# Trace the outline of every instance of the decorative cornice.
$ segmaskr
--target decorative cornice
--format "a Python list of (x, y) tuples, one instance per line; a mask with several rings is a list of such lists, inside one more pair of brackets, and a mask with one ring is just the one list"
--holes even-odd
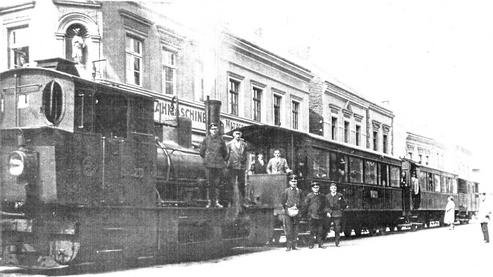
[(83, 2), (84, 1), (76, 1), (58, 0), (53, 0), (53, 3), (59, 5), (73, 6), (89, 8), (100, 8), (102, 7), (102, 3), (98, 1), (90, 1), (92, 2), (87, 1)]
[(31, 1), (33, 2), (29, 2), (11, 6), (0, 9), (0, 15), (6, 14), (8, 13), (20, 11), (28, 9), (31, 9), (35, 7), (35, 1)]
[(175, 32), (172, 30), (167, 28), (160, 25), (156, 25), (157, 29), (160, 34), (170, 36), (174, 38), (182, 41), (185, 40), (185, 36), (180, 35)]
[(329, 107), (332, 113), (334, 113), (338, 114), (341, 109), (340, 107), (334, 104), (329, 104)]
[(253, 86), (264, 89), (266, 86), (266, 85), (256, 81), (252, 80), (250, 82), (252, 86)]
[(228, 75), (228, 77), (229, 77), (240, 80), (241, 82), (245, 77), (230, 71), (227, 71)]
[(364, 117), (364, 116), (354, 113), (355, 114), (353, 114), (355, 119), (357, 122), (361, 122)]
[(302, 102), (303, 100), (303, 98), (292, 94), (290, 94), (291, 99), (293, 99), (299, 102)]
[(373, 120), (372, 121), (372, 125), (373, 129), (374, 129), (378, 130), (381, 126), (381, 123), (379, 121)]
[(122, 9), (118, 9), (120, 10), (118, 11), (121, 16), (132, 20), (137, 22), (147, 27), (149, 27), (153, 25), (153, 22), (143, 17), (126, 10)]
[(348, 118), (352, 118), (350, 117), (354, 114), (353, 113), (351, 110), (343, 109), (342, 110), (344, 117)]
[(389, 133), (391, 127), (390, 126), (386, 124), (382, 124), (382, 128), (384, 133), (386, 134)]
[(274, 87), (271, 87), (272, 92), (276, 94), (285, 95), (286, 93), (285, 91), (278, 89)]

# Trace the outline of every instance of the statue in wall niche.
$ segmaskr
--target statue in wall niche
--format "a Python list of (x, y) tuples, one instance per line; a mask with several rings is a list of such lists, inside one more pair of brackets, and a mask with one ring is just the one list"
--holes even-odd
[(80, 28), (74, 28), (74, 35), (72, 39), (72, 57), (74, 62), (78, 64), (81, 64), (83, 60), (83, 51), (86, 46), (84, 40), (80, 34)]

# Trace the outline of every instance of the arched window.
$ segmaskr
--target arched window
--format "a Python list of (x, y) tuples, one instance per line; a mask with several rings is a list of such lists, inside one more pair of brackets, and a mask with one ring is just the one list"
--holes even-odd
[(50, 81), (45, 87), (43, 91), (42, 101), (42, 105), (44, 113), (48, 121), (56, 126), (60, 122), (62, 118), (63, 104), (63, 94), (61, 86), (55, 81)]
[(83, 25), (78, 23), (74, 23), (68, 27), (65, 35), (65, 39), (66, 59), (73, 61), (78, 64), (86, 64), (87, 60), (87, 51), (86, 38), (88, 35), (87, 28)]

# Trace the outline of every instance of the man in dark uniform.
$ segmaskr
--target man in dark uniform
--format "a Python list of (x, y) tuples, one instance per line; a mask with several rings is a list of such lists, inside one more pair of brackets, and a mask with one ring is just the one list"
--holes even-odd
[(301, 206), (301, 190), (297, 186), (297, 180), (296, 175), (291, 175), (289, 182), (289, 187), (284, 190), (281, 195), (281, 202), (284, 209), (283, 221), (283, 225), (287, 241), (286, 245), (287, 247), (285, 251), (296, 250), (297, 231), (297, 227), (299, 222), (299, 214), (289, 216), (288, 209), (295, 207), (300, 208)]
[(325, 248), (323, 245), (323, 225), (325, 217), (324, 209), (325, 207), (325, 199), (324, 195), (319, 192), (320, 187), (318, 183), (313, 182), (311, 186), (312, 191), (305, 197), (304, 204), (304, 208), (309, 218), (310, 238), (309, 249), (313, 248), (315, 243), (318, 243), (319, 248)]
[(226, 162), (228, 155), (226, 144), (219, 133), (217, 124), (213, 123), (209, 127), (210, 134), (205, 137), (200, 146), (200, 155), (203, 159), (204, 165), (205, 166), (209, 185), (208, 196), (208, 203), (206, 207), (214, 207), (222, 208), (222, 206), (218, 200), (218, 188), (221, 182), (223, 171), (226, 166)]
[(328, 219), (327, 228), (330, 228), (330, 224), (333, 222), (334, 223), (335, 239), (335, 244), (338, 248), (340, 240), (341, 224), (343, 212), (347, 205), (342, 194), (337, 192), (337, 187), (335, 183), (330, 183), (330, 192), (326, 196), (326, 203), (325, 210), (327, 214)]

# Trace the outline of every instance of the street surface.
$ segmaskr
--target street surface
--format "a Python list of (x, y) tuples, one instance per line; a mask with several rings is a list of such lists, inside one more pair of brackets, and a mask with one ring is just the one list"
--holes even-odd
[[(217, 277), (226, 276), (230, 277), (247, 276), (305, 276), (312, 274), (331, 277), (370, 276), (472, 276), (477, 273), (483, 276), (490, 276), (493, 271), (493, 243), (486, 244), (483, 241), (479, 223), (472, 222), (467, 225), (457, 226), (454, 231), (447, 228), (435, 228), (410, 232), (395, 233), (379, 236), (365, 236), (356, 239), (342, 240), (340, 247), (335, 247), (333, 242), (326, 243), (327, 249), (309, 249), (305, 247), (295, 251), (285, 252), (285, 248), (271, 248), (267, 247), (235, 250), (237, 255), (208, 261), (154, 266), (142, 268), (122, 270), (117, 272), (89, 273), (77, 275), (84, 276), (118, 277), (123, 276), (172, 276)], [(0, 268), (0, 276), (46, 276), (42, 274), (29, 274), (25, 272), (16, 272), (9, 268)]]

